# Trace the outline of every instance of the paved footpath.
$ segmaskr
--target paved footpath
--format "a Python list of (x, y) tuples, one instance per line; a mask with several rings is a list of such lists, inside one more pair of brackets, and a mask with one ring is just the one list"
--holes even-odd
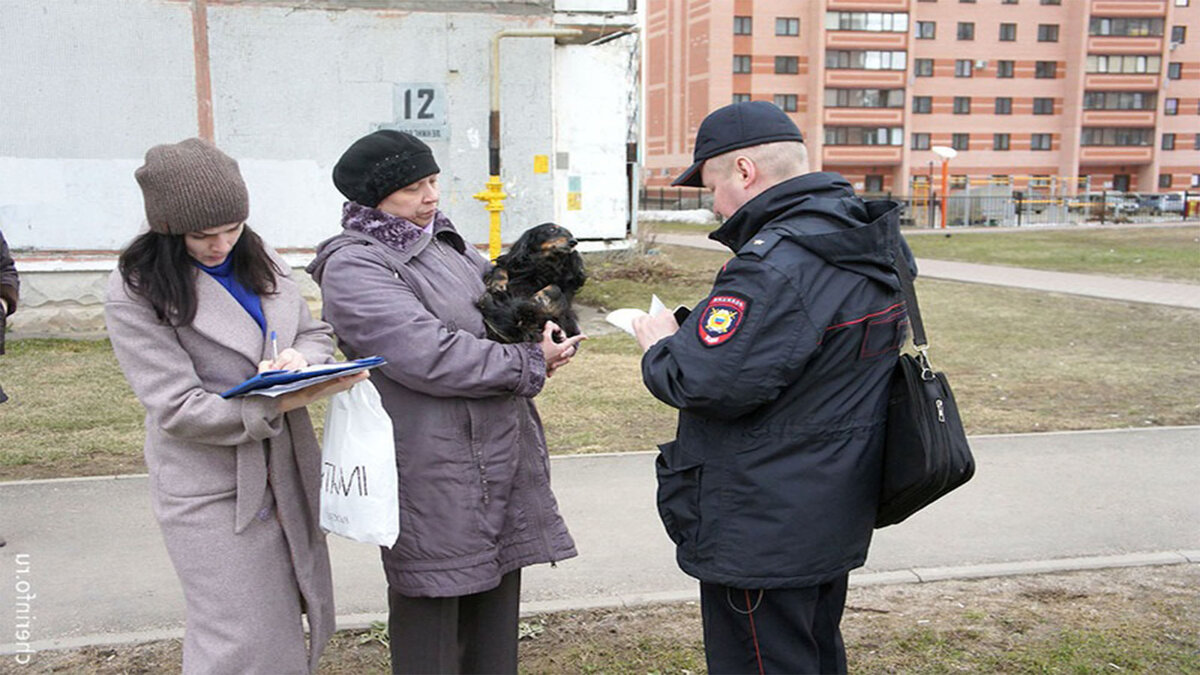
[[(1124, 565), (1200, 562), (1200, 500), (1195, 499), (1195, 477), (1200, 474), (1200, 427), (973, 437), (978, 466), (976, 479), (906, 522), (878, 532), (866, 567), (852, 575), (852, 584), (899, 583)], [(44, 649), (156, 639), (182, 634), (183, 600), (149, 507), (145, 476), (128, 477), (0, 483), (0, 512), (8, 545), (0, 550), (0, 608), (21, 607), (17, 594), (30, 594), (30, 649)], [(580, 556), (557, 565), (530, 568), (524, 577), (523, 608), (526, 612), (696, 598), (696, 582), (679, 572), (654, 507), (654, 453), (556, 457), (551, 466), (563, 514), (577, 541)], [(330, 537), (340, 626), (358, 626), (387, 612), (383, 578), (376, 547)], [(14, 652), (11, 609), (0, 622), (0, 654)]]

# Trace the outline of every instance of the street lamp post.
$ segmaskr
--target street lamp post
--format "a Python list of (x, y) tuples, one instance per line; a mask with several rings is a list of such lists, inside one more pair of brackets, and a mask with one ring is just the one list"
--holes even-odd
[(948, 167), (949, 161), (957, 155), (957, 151), (952, 148), (945, 146), (932, 146), (931, 150), (941, 158), (942, 162), (942, 189), (941, 214), (941, 226), (944, 230), (947, 226), (947, 205), (949, 193), (949, 189), (948, 185), (949, 177)]

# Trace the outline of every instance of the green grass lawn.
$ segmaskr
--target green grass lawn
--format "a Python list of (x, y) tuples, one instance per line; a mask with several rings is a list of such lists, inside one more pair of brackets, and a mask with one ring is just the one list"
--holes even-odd
[(1035, 230), (1016, 232), (986, 232), (970, 231), (956, 232), (950, 237), (928, 234), (907, 236), (910, 246), (918, 257), (1069, 272), (1200, 283), (1200, 225), (1181, 227), (1156, 227), (1115, 229)]
[[(934, 280), (917, 280), (935, 365), (947, 372), (955, 388), (969, 434), (1200, 424), (1200, 409), (1195, 394), (1200, 375), (1200, 311)], [(0, 407), (4, 441), (0, 451), (0, 479), (104, 474), (141, 471), (142, 410), (128, 389), (107, 341), (13, 340), (0, 362), (0, 381), (13, 399)], [(552, 453), (578, 453), (649, 450), (674, 436), (675, 411), (651, 398), (640, 382), (640, 352), (631, 338), (621, 333), (590, 338), (574, 361), (549, 382), (538, 398)], [(607, 308), (647, 306), (653, 291), (669, 305), (694, 304), (706, 295), (714, 275), (728, 256), (719, 252), (666, 246), (656, 255), (625, 252), (588, 256), (592, 278), (578, 298), (582, 303)], [(325, 406), (318, 404), (311, 411), (319, 427)]]

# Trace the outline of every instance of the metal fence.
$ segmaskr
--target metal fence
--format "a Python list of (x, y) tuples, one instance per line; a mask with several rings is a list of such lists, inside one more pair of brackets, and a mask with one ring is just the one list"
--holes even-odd
[[(1200, 220), (1200, 191), (1160, 194), (1141, 194), (1104, 191), (1068, 195), (1046, 190), (1016, 190), (1003, 184), (952, 190), (944, 205), (944, 220), (947, 227), (976, 226), (1001, 226), (1010, 227), (1093, 223), (1166, 222), (1185, 220)], [(938, 191), (917, 190), (911, 196), (888, 193), (861, 193), (865, 199), (887, 198), (901, 202), (905, 207), (902, 217), (902, 225), (920, 227), (941, 227), (943, 222), (943, 200)], [(676, 187), (644, 187), (640, 189), (639, 204), (641, 210), (673, 210), (712, 209), (712, 195), (704, 190)]]

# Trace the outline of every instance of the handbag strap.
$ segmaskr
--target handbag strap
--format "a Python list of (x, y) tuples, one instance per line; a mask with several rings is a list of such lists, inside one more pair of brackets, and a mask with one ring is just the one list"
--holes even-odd
[(899, 277), (906, 302), (906, 307), (910, 325), (913, 331), (914, 348), (924, 357), (928, 346), (928, 342), (924, 327), (909, 265), (899, 238), (898, 237), (896, 247), (895, 267)]

